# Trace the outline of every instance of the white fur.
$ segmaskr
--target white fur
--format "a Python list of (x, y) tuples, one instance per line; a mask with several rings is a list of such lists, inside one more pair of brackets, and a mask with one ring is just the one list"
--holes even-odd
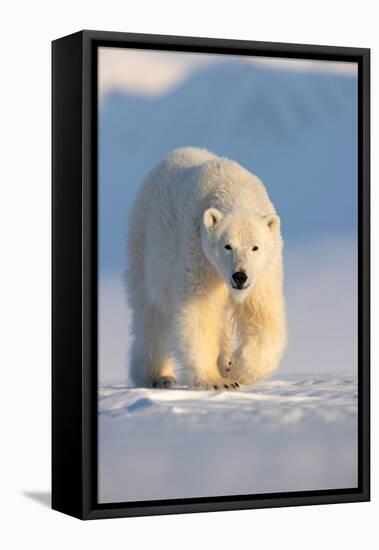
[[(175, 382), (175, 363), (180, 365), (191, 382), (198, 387), (227, 389), (256, 382), (276, 369), (285, 346), (286, 337), (284, 301), (282, 287), (282, 240), (280, 232), (280, 221), (261, 181), (237, 163), (199, 148), (184, 148), (172, 152), (151, 171), (140, 188), (129, 221), (128, 253), (130, 265), (127, 275), (129, 301), (133, 311), (134, 340), (131, 357), (131, 376), (136, 385), (172, 386)], [(232, 274), (242, 270), (248, 277), (244, 289), (235, 289)]]

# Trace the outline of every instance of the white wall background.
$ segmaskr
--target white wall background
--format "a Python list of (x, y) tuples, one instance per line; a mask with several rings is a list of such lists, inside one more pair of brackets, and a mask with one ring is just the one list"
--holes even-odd
[[(316, 4), (295, 0), (262, 2), (194, 0), (185, 3), (173, 0), (128, 2), (104, 1), (29, 2), (23, 1), (4, 4), (2, 8), (0, 103), (0, 131), (2, 152), (0, 167), (0, 234), (1, 266), (0, 305), (2, 334), (0, 350), (1, 382), (0, 405), (1, 439), (0, 498), (1, 516), (0, 544), (9, 549), (26, 547), (31, 548), (104, 547), (171, 548), (214, 547), (222, 548), (275, 547), (297, 549), (374, 547), (377, 536), (377, 476), (374, 469), (378, 467), (377, 439), (373, 432), (373, 503), (163, 517), (126, 519), (83, 523), (51, 511), (39, 501), (48, 499), (50, 476), (50, 40), (83, 28), (139, 32), (372, 47), (372, 98), (378, 96), (378, 37), (374, 3), (369, 0), (337, 2), (320, 0)], [(376, 158), (373, 154), (373, 239), (378, 231), (376, 179), (378, 175)], [(379, 404), (376, 389), (375, 361), (376, 343), (373, 339), (373, 425), (375, 431)], [(376, 103), (373, 107), (373, 153), (378, 149), (378, 123)], [(373, 250), (373, 279), (378, 278), (378, 253)], [(373, 327), (378, 325), (378, 309), (373, 309)], [(378, 297), (377, 284), (373, 289), (373, 301)]]

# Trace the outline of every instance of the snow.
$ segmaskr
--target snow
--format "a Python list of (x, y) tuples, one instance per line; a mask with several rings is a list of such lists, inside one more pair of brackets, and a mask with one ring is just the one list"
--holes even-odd
[(302, 374), (277, 376), (256, 386), (229, 392), (197, 391), (183, 387), (175, 390), (128, 388), (121, 384), (104, 385), (99, 391), (99, 503), (111, 502), (293, 491), (347, 488), (357, 486), (357, 381), (355, 376), (338, 374), (310, 376)]

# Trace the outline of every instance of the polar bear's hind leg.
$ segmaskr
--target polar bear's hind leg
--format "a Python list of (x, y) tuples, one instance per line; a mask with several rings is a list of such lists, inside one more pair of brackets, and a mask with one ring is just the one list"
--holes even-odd
[(174, 371), (174, 361), (170, 354), (170, 322), (156, 307), (145, 304), (141, 311), (134, 311), (133, 323), (134, 329), (134, 338), (131, 353), (130, 376), (133, 382), (138, 386), (165, 388), (175, 387), (176, 383)]

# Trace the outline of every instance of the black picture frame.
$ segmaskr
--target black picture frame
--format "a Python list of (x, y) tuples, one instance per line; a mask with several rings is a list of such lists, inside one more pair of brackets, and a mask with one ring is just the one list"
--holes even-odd
[[(94, 31), (86, 30), (55, 40), (52, 44), (52, 184), (53, 236), (52, 301), (52, 508), (81, 519), (87, 519), (274, 507), (366, 501), (370, 499), (370, 202), (370, 49), (359, 48), (292, 44)], [(358, 63), (358, 110), (359, 114), (358, 187), (358, 331), (358, 487), (349, 489), (251, 495), (243, 495), (107, 504), (97, 504), (97, 161), (97, 49), (101, 45), (133, 48), (246, 55), (253, 55), (320, 60), (351, 61)]]

